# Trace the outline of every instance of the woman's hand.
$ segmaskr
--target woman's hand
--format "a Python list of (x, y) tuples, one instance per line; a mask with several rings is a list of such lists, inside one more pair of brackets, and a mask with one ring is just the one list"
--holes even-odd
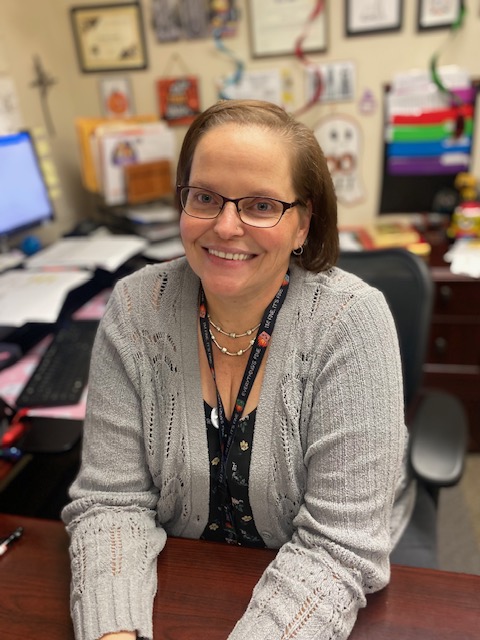
[(136, 640), (136, 632), (131, 632), (123, 631), (121, 632), (109, 633), (103, 636), (102, 636), (100, 640)]

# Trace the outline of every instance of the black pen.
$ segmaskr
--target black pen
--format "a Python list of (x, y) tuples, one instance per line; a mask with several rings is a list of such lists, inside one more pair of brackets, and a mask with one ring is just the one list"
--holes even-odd
[(15, 531), (8, 536), (0, 545), (0, 556), (6, 553), (10, 544), (11, 544), (17, 540), (22, 536), (23, 532), (23, 527), (18, 527)]

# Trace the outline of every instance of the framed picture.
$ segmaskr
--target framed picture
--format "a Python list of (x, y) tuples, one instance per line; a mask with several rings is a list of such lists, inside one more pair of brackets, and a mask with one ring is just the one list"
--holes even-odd
[(303, 52), (316, 52), (325, 51), (327, 47), (326, 21), (325, 8), (313, 20), (308, 21), (316, 5), (316, 0), (290, 0), (286, 2), (280, 2), (276, 0), (248, 0), (248, 5), (250, 29), (252, 56), (256, 58), (269, 56), (294, 55), (296, 44), (300, 36), (305, 35), (302, 45)]
[(369, 35), (376, 33), (399, 31), (402, 25), (403, 7), (403, 0), (345, 0), (345, 32), (347, 36)]
[(101, 78), (99, 82), (100, 95), (102, 115), (106, 117), (117, 118), (122, 118), (130, 116), (134, 113), (132, 93), (130, 83), (127, 77), (114, 75), (116, 76)]
[(141, 8), (138, 2), (130, 2), (121, 4), (97, 5), (73, 7), (71, 11), (71, 18), (73, 31), (80, 67), (84, 73), (144, 69), (147, 65), (147, 59)]
[(462, 0), (442, 0), (442, 3), (437, 0), (419, 0), (418, 5), (418, 19), (417, 30), (420, 31), (435, 29), (449, 28), (459, 19), (463, 4)]

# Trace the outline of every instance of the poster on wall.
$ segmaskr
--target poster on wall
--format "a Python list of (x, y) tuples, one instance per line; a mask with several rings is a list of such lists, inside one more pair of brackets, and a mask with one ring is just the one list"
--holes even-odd
[(364, 200), (365, 193), (360, 174), (361, 140), (361, 131), (357, 122), (352, 118), (340, 115), (331, 115), (322, 119), (314, 129), (314, 133), (325, 155), (330, 173), (334, 184), (338, 201), (345, 205), (354, 205)]
[(188, 76), (164, 78), (157, 81), (157, 95), (160, 117), (171, 125), (187, 125), (191, 124), (200, 111), (200, 105), (198, 89), (198, 78), (190, 75)]
[(306, 74), (307, 92), (307, 99), (312, 101), (316, 93), (318, 80), (320, 77), (323, 84), (323, 89), (320, 94), (319, 101), (325, 103), (351, 101), (354, 99), (355, 91), (355, 64), (349, 60), (319, 65), (308, 65), (305, 70)]

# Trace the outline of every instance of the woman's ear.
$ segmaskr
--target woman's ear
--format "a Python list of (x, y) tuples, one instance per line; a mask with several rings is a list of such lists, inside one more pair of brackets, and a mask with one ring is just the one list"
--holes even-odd
[(313, 206), (311, 200), (309, 200), (306, 205), (303, 209), (300, 215), (299, 233), (298, 237), (300, 241), (299, 246), (304, 244), (308, 235), (311, 220), (313, 212)]

